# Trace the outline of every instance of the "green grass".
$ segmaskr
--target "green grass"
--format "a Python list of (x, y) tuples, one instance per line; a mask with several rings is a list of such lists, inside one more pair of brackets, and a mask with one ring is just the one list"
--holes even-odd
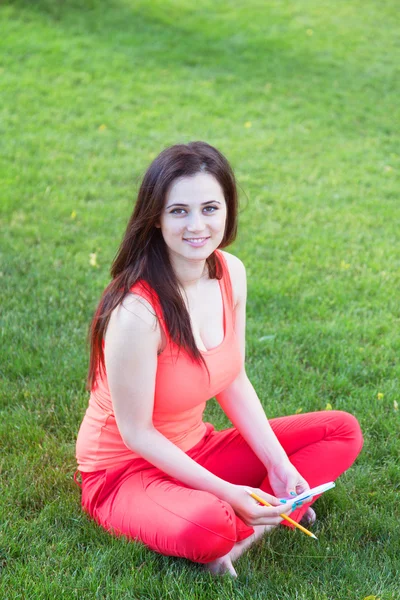
[[(394, 0), (320, 3), (316, 0), (227, 2), (198, 1), (68, 0), (0, 1), (0, 70), (1, 290), (0, 411), (1, 452), (0, 597), (6, 599), (181, 599), (361, 600), (370, 595), (386, 600), (400, 598), (399, 463), (399, 309), (400, 257), (399, 244), (399, 80), (398, 3)], [(166, 145), (202, 138), (220, 148), (232, 162), (242, 189), (241, 229), (233, 250), (247, 265), (249, 281), (248, 326), (248, 371), (269, 416), (334, 407), (355, 413), (365, 433), (365, 447), (356, 464), (318, 504), (317, 544), (297, 532), (278, 529), (238, 561), (239, 580), (215, 580), (192, 563), (155, 555), (139, 545), (111, 537), (81, 514), (78, 489), (73, 482), (75, 437), (86, 406), (87, 328), (129, 215), (139, 178), (152, 158)], [(228, 423), (212, 401), (205, 415), (221, 428)], [(90, 265), (90, 253), (96, 253), (98, 268)]]

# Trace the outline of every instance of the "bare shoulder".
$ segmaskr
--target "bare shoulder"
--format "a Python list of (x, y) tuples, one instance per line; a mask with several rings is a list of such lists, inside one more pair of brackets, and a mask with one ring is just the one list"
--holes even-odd
[(159, 329), (158, 320), (154, 309), (149, 302), (137, 294), (129, 293), (117, 307), (112, 312), (107, 330), (107, 335), (112, 332), (120, 335), (129, 336), (133, 334), (150, 335), (159, 336)]
[(124, 440), (130, 440), (132, 428), (138, 426), (142, 423), (146, 425), (150, 422), (154, 401), (154, 390), (157, 366), (157, 356), (160, 339), (156, 315), (151, 305), (142, 298), (134, 294), (128, 294), (123, 300), (112, 312), (106, 333), (104, 349), (106, 372), (117, 422)]
[(235, 300), (235, 304), (240, 301), (245, 300), (246, 296), (246, 270), (244, 265), (242, 261), (236, 256), (225, 251), (222, 251), (223, 255), (226, 260), (228, 267), (232, 284), (233, 291)]
[(244, 277), (246, 272), (245, 267), (242, 261), (236, 256), (232, 254), (225, 251), (221, 251), (221, 252), (226, 260), (228, 265), (231, 277), (236, 275)]

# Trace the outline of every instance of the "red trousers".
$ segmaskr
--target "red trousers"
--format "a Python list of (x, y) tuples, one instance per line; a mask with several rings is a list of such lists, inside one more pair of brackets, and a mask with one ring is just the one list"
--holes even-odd
[[(126, 462), (117, 467), (91, 473), (82, 473), (82, 504), (85, 511), (106, 529), (117, 535), (121, 534), (144, 543), (151, 549), (166, 555), (182, 557), (201, 563), (209, 562), (228, 553), (236, 542), (245, 539), (253, 533), (253, 529), (245, 524), (234, 512), (231, 506), (210, 493), (189, 488), (180, 482), (170, 477), (143, 459), (136, 459)], [(347, 413), (339, 411), (325, 411), (271, 419), (270, 424), (292, 463), (312, 487), (334, 480), (350, 467), (362, 448), (362, 434), (356, 418)], [(231, 483), (260, 488), (272, 494), (266, 469), (236, 430), (215, 431), (212, 425), (207, 424), (207, 432), (203, 439), (186, 454), (214, 474)], [(309, 505), (304, 505), (290, 514), (298, 522)]]

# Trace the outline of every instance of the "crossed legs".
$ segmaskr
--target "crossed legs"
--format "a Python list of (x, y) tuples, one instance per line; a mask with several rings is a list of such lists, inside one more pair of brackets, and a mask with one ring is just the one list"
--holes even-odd
[[(83, 477), (83, 506), (97, 522), (108, 530), (141, 541), (154, 550), (166, 555), (178, 556), (209, 565), (213, 572), (226, 571), (235, 574), (232, 562), (266, 531), (266, 527), (254, 528), (248, 526), (236, 516), (231, 506), (207, 492), (191, 489), (148, 464), (145, 469), (138, 470), (133, 461), (131, 466), (105, 472), (96, 480), (96, 473)], [(362, 447), (362, 436), (357, 420), (350, 414), (339, 411), (326, 411), (271, 419), (271, 425), (292, 463), (312, 487), (336, 478), (352, 465)], [(210, 427), (204, 439), (187, 453), (197, 462), (220, 477), (235, 484), (258, 487), (272, 494), (266, 469), (237, 431), (233, 429), (217, 432)], [(292, 513), (291, 517), (299, 521), (308, 509), (305, 505)]]

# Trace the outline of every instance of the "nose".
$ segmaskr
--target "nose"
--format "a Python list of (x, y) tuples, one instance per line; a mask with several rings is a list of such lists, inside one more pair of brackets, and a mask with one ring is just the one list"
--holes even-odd
[(194, 211), (190, 214), (190, 218), (188, 223), (187, 224), (187, 230), (191, 232), (200, 232), (204, 230), (204, 221), (202, 213), (195, 211)]

